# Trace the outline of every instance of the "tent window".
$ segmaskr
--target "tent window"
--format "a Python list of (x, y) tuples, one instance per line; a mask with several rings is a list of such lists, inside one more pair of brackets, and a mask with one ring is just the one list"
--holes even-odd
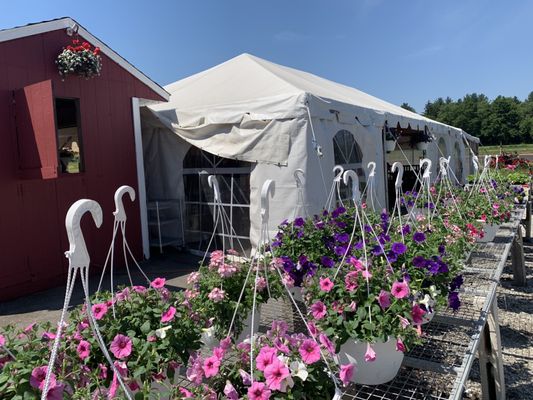
[[(357, 143), (352, 133), (347, 130), (341, 130), (336, 133), (333, 139), (334, 158), (335, 164), (343, 166), (344, 170), (352, 169), (356, 172), (359, 178), (361, 192), (364, 188), (366, 179), (364, 171), (362, 167), (362, 161), (363, 157), (361, 148)], [(341, 197), (343, 201), (351, 198), (351, 188), (345, 185), (341, 185)]]
[(79, 120), (79, 99), (55, 98), (55, 109), (58, 140), (58, 149), (60, 169), (60, 173), (78, 173), (82, 171), (82, 151), (81, 132)]
[(213, 211), (214, 199), (212, 190), (208, 184), (208, 175), (216, 175), (220, 188), (224, 211), (230, 223), (223, 231), (219, 228), (209, 250), (222, 249), (223, 243), (226, 249), (233, 248), (240, 252), (242, 246), (247, 253), (250, 249), (250, 242), (249, 238), (250, 230), (250, 181), (251, 163), (219, 157), (192, 146), (185, 157), (183, 164), (183, 172), (185, 196), (185, 235), (188, 247), (203, 250), (207, 249), (213, 230), (214, 218)]
[(438, 142), (439, 156), (438, 154), (439, 159), (441, 157), (446, 157), (448, 156), (448, 152), (445, 140), (443, 137), (441, 137)]

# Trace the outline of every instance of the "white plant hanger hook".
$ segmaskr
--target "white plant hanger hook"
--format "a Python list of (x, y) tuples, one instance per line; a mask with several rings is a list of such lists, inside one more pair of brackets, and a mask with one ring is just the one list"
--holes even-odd
[(268, 221), (269, 217), (269, 196), (273, 198), (275, 191), (275, 183), (272, 179), (267, 179), (264, 183), (261, 190), (261, 218), (264, 222)]
[(404, 168), (403, 164), (399, 162), (395, 162), (392, 166), (391, 170), (392, 170), (393, 173), (397, 171), (398, 171), (397, 176), (395, 182), (395, 187), (397, 191), (401, 189), (402, 188), (403, 178)]
[(64, 253), (69, 261), (68, 273), (64, 304), (53, 345), (47, 369), (41, 400), (47, 400), (50, 385), (51, 375), (54, 367), (61, 338), (62, 338), (61, 331), (64, 326), (68, 307), (69, 306), (77, 275), (79, 272), (85, 296), (85, 305), (88, 318), (92, 332), (100, 348), (117, 378), (127, 398), (131, 400), (132, 398), (130, 391), (124, 383), (110, 356), (105, 343), (102, 337), (96, 320), (92, 311), (92, 307), (89, 292), (89, 272), (90, 258), (81, 228), (81, 220), (85, 213), (89, 212), (98, 228), (102, 225), (103, 215), (100, 205), (96, 201), (87, 199), (82, 199), (75, 202), (69, 209), (66, 216), (65, 223), (67, 234), (69, 241), (69, 250)]
[(472, 160), (474, 169), (476, 174), (478, 173), (479, 169), (479, 160), (478, 156), (474, 155), (473, 154)]
[[(133, 286), (133, 281), (129, 267), (128, 258), (128, 254), (149, 285), (150, 281), (136, 260), (130, 248), (126, 238), (126, 228), (127, 216), (124, 205), (123, 198), (127, 194), (132, 202), (136, 200), (136, 195), (135, 191), (131, 186), (123, 185), (116, 190), (114, 195), (115, 209), (113, 213), (114, 218), (113, 229), (113, 233), (111, 242), (102, 271), (97, 291), (100, 291), (105, 273), (107, 268), (108, 262), (110, 262), (110, 289), (112, 296), (114, 293), (114, 261), (115, 243), (119, 228), (122, 235), (122, 248), (125, 266), (131, 286)], [(113, 313), (113, 317), (115, 314), (114, 302), (112, 307)]]
[[(425, 158), (420, 160), (420, 170), (424, 170), (422, 178), (428, 180), (430, 179), (432, 165), (432, 161), (428, 158)], [(424, 166), (426, 166), (425, 170), (424, 167)]]
[(304, 185), (303, 184), (303, 180), (305, 176), (305, 174), (303, 170), (299, 168), (300, 169), (296, 169), (293, 174), (296, 184), (297, 188), (301, 189)]
[(215, 175), (209, 175), (208, 177), (208, 181), (209, 187), (213, 189), (214, 195), (214, 199), (215, 203), (220, 203), (221, 201), (221, 196), (220, 187), (217, 179)]
[(375, 178), (376, 162), (372, 161), (367, 164), (367, 168), (369, 169), (369, 176), (368, 174), (369, 179), (374, 178)]
[(123, 201), (124, 194), (128, 194), (131, 201), (135, 201), (136, 197), (135, 190), (129, 186), (125, 185), (118, 188), (115, 193), (114, 197), (115, 205), (115, 210), (113, 213), (116, 221), (122, 222), (127, 220), (126, 212), (125, 211)]
[(484, 158), (484, 168), (487, 169), (489, 168), (492, 157), (491, 155), (485, 155)]
[(344, 167), (340, 165), (335, 165), (333, 169), (334, 177), (334, 182), (340, 183), (341, 180), (344, 172)]
[(351, 170), (346, 170), (343, 175), (343, 181), (346, 186), (348, 186), (351, 179), (352, 200), (356, 206), (360, 204), (361, 198), (361, 196), (359, 186), (359, 178), (355, 171)]
[(448, 173), (449, 158), (444, 157), (440, 157), (439, 161), (440, 173), (443, 178), (447, 177)]

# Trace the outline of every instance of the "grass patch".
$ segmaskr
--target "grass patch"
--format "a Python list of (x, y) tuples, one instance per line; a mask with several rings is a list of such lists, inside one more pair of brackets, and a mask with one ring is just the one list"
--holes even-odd
[(533, 154), (533, 144), (512, 144), (514, 145), (492, 146), (479, 146), (479, 155), (485, 155), (487, 154), (492, 155), (500, 154), (502, 151), (506, 153), (512, 153), (516, 152), (519, 154)]

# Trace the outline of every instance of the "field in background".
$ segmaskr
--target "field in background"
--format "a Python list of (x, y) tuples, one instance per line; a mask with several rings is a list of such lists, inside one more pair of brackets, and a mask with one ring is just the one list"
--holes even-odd
[(501, 151), (508, 153), (510, 152), (512, 153), (517, 152), (520, 154), (524, 154), (533, 155), (533, 144), (517, 144), (515, 145), (493, 146), (479, 146), (479, 154), (484, 155), (488, 154), (493, 155), (500, 154)]

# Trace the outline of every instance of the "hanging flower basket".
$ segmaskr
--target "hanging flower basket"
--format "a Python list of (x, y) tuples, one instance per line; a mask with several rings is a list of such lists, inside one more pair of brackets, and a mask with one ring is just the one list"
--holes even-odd
[(416, 145), (417, 149), (421, 151), (426, 151), (428, 148), (429, 142), (417, 142)]
[(97, 47), (94, 48), (87, 42), (80, 43), (79, 39), (73, 39), (72, 45), (68, 45), (57, 57), (56, 62), (60, 74), (63, 78), (69, 75), (76, 75), (84, 77), (87, 79), (95, 76), (99, 76), (102, 68), (100, 53), (100, 49)]
[(394, 140), (386, 140), (385, 143), (385, 148), (387, 153), (389, 153), (395, 150), (396, 146), (396, 141)]

